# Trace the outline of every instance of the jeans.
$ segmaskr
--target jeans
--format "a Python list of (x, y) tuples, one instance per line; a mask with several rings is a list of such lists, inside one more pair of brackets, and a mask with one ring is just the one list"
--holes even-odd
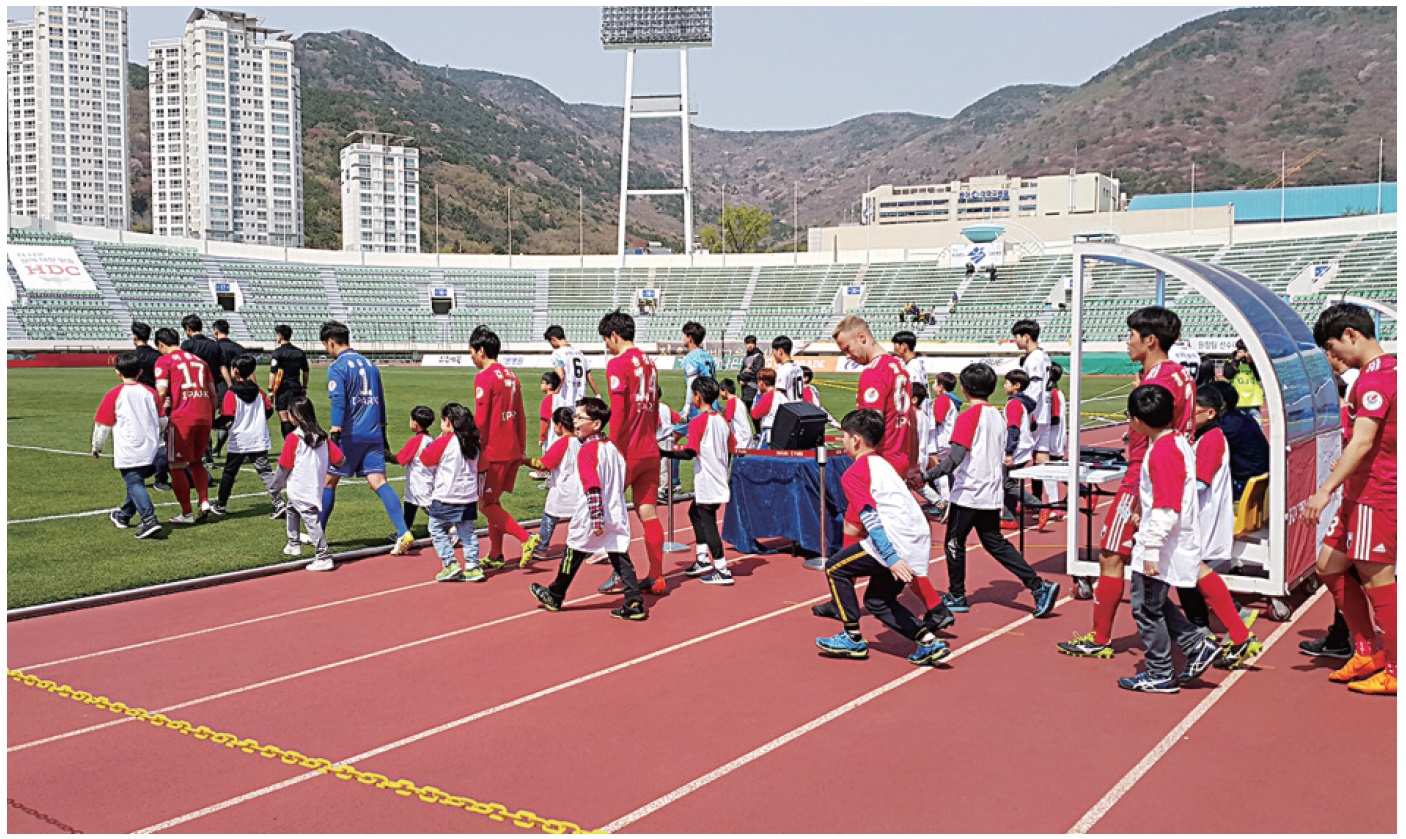
[(119, 510), (119, 517), (129, 521), (135, 515), (139, 515), (143, 524), (157, 523), (156, 515), (153, 504), (144, 485), (144, 480), (152, 474), (154, 468), (149, 465), (140, 467), (126, 468), (119, 470), (125, 484), (126, 492), (124, 503)]
[(544, 512), (541, 517), (539, 529), (538, 533), (540, 542), (540, 548), (545, 548), (550, 545), (556, 526), (566, 519), (556, 517)]
[(1145, 667), (1148, 674), (1157, 679), (1166, 680), (1174, 675), (1171, 647), (1173, 637), (1184, 652), (1190, 653), (1202, 644), (1207, 643), (1205, 635), (1184, 616), (1182, 612), (1168, 597), (1170, 587), (1161, 579), (1134, 572), (1132, 576), (1131, 593), (1132, 613), (1145, 649)]
[(437, 554), (445, 568), (452, 567), (455, 559), (454, 547), (457, 528), (467, 526), (467, 538), (462, 538), (464, 553), (464, 568), (474, 568), (478, 566), (478, 539), (474, 533), (474, 526), (477, 516), (477, 503), (462, 505), (433, 501), (428, 509), (429, 519), (429, 531)]

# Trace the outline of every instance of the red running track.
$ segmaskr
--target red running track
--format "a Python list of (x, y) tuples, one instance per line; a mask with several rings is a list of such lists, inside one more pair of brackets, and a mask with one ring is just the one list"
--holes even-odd
[[(330, 575), (296, 573), (11, 624), (9, 666), (174, 717), (386, 775), (580, 824), (636, 832), (1056, 832), (1076, 827), (1107, 832), (1168, 832), (1192, 823), (1198, 832), (1395, 832), (1395, 700), (1355, 696), (1326, 681), (1327, 667), (1297, 654), (1297, 643), (1328, 624), (1331, 607), (1321, 596), (1287, 625), (1259, 624), (1256, 632), (1275, 641), (1253, 669), (1235, 676), (1216, 672), (1176, 697), (1133, 695), (1113, 685), (1141, 662), (1127, 608), (1117, 623), (1119, 655), (1107, 662), (1057, 656), (1053, 643), (1085, 630), (1091, 606), (1069, 600), (1060, 535), (1030, 533), (1030, 555), (1040, 572), (1065, 584), (1065, 601), (1047, 620), (1029, 620), (1030, 598), (979, 549), (969, 552), (973, 610), (952, 627), (950, 665), (915, 670), (903, 659), (911, 645), (864, 619), (875, 652), (864, 662), (819, 657), (811, 639), (837, 628), (810, 615), (809, 604), (826, 596), (823, 580), (786, 555), (732, 557), (737, 586), (717, 590), (681, 576), (690, 555), (669, 556), (675, 575), (643, 625), (608, 619), (620, 597), (593, 594), (607, 566), (582, 569), (573, 605), (559, 615), (536, 611), (526, 583), (549, 580), (553, 567), (496, 572), (485, 585), (425, 583), (439, 565), (430, 552), (347, 563)], [(344, 832), (521, 832), (479, 815), (320, 775), (132, 721), (13, 681), (9, 682), (9, 831)]]

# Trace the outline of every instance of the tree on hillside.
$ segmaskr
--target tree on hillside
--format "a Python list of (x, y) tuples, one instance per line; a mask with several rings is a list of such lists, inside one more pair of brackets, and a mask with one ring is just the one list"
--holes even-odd
[(700, 239), (702, 246), (712, 252), (723, 252), (723, 235), (719, 231), (720, 226), (726, 235), (726, 251), (732, 253), (756, 252), (760, 243), (770, 235), (773, 216), (759, 207), (743, 205), (727, 207), (717, 222), (718, 226), (706, 225), (700, 230)]

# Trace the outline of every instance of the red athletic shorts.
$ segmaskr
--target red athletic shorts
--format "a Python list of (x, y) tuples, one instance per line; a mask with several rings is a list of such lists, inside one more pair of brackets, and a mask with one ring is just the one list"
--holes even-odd
[(642, 504), (656, 505), (660, 487), (661, 457), (627, 460), (626, 484), (632, 491), (632, 499), (637, 509)]
[(1106, 515), (1101, 532), (1101, 548), (1103, 552), (1118, 554), (1126, 560), (1130, 558), (1136, 529), (1132, 523), (1132, 514), (1136, 499), (1136, 491), (1129, 487), (1120, 487)]
[(483, 475), (481, 497), (485, 502), (496, 501), (501, 495), (513, 492), (520, 464), (515, 461), (487, 462)]
[(1354, 561), (1396, 564), (1396, 511), (1392, 508), (1378, 508), (1352, 502), (1344, 501), (1333, 521), (1324, 543), (1326, 547), (1344, 554)]
[(188, 464), (201, 462), (208, 446), (211, 429), (211, 423), (185, 425), (172, 422), (168, 425), (166, 435), (166, 455), (169, 463), (184, 463)]

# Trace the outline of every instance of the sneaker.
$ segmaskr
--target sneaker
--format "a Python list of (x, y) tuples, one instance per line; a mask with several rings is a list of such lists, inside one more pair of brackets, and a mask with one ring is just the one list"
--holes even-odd
[(197, 522), (203, 521), (210, 513), (212, 508), (208, 501), (204, 502), (201, 502), (198, 508), (195, 512), (195, 516), (194, 521)]
[(153, 522), (140, 524), (135, 534), (135, 539), (144, 539), (161, 533), (162, 529), (158, 522), (152, 521)]
[(1193, 651), (1187, 655), (1186, 669), (1176, 677), (1177, 683), (1185, 683), (1200, 677), (1221, 655), (1222, 651), (1218, 644), (1207, 639)]
[(1046, 617), (1052, 611), (1058, 599), (1060, 584), (1049, 581), (1043, 581), (1039, 589), (1032, 592), (1035, 602), (1035, 608), (1032, 615), (1036, 619)]
[(494, 557), (490, 556), (479, 559), (479, 566), (485, 570), (496, 570), (505, 566), (505, 557), (501, 556)]
[(194, 524), (197, 520), (195, 516), (191, 513), (183, 513), (173, 517), (169, 521), (174, 524)]
[(1369, 677), (1349, 683), (1348, 690), (1369, 695), (1386, 695), (1395, 696), (1397, 692), (1397, 678), (1384, 669)]
[(1042, 509), (1039, 513), (1037, 528), (1038, 532), (1045, 532), (1051, 517), (1052, 511), (1051, 509)]
[(335, 567), (335, 561), (329, 557), (323, 558), (315, 559), (306, 566), (306, 570), (310, 571), (319, 572), (332, 571)]
[(154, 481), (152, 486), (153, 490), (161, 492), (173, 492), (173, 487), (169, 482), (163, 481)]
[(933, 632), (942, 631), (955, 623), (955, 617), (950, 609), (940, 603), (925, 614), (923, 618), (924, 625)]
[(647, 577), (639, 581), (639, 586), (642, 593), (661, 595), (667, 592), (667, 585), (662, 576), (657, 579), (651, 577)]
[(562, 605), (562, 601), (553, 595), (548, 588), (537, 583), (532, 583), (529, 588), (532, 594), (545, 609), (550, 612), (557, 612), (561, 610)]
[(123, 517), (120, 510), (115, 509), (110, 512), (109, 517), (110, 522), (118, 529), (128, 529), (130, 523), (130, 519)]
[(434, 579), (437, 582), (448, 582), (460, 580), (462, 576), (461, 569), (455, 565), (442, 567), (441, 571), (437, 573)]
[(1350, 642), (1345, 641), (1339, 644), (1330, 635), (1326, 635), (1316, 640), (1300, 642), (1299, 647), (1301, 654), (1314, 657), (1322, 657), (1347, 661), (1352, 658), (1353, 652)]
[(314, 541), (308, 532), (300, 532), (299, 539), (300, 544), (313, 546)]
[(725, 569), (717, 569), (712, 573), (705, 576), (701, 577), (701, 582), (705, 584), (724, 586), (730, 586), (734, 584), (733, 577), (730, 572)]
[(288, 509), (287, 501), (281, 498), (273, 500), (273, 508), (268, 517), (271, 521), (283, 518)]
[(586, 564), (600, 564), (606, 562), (609, 558), (607, 552), (601, 551), (591, 555), (586, 560)]
[(223, 505), (217, 503), (212, 505), (209, 510), (210, 513), (217, 516), (224, 516), (228, 515), (227, 508)]
[(1176, 694), (1181, 690), (1175, 678), (1157, 679), (1144, 671), (1133, 676), (1120, 678), (1117, 683), (1120, 688), (1131, 691), (1151, 693)]
[(684, 573), (690, 577), (698, 577), (710, 574), (714, 567), (711, 562), (698, 556), (695, 561)]
[(1263, 647), (1262, 643), (1252, 635), (1242, 644), (1231, 644), (1222, 648), (1221, 653), (1214, 663), (1216, 669), (1231, 670), (1236, 669), (1261, 652)]
[(941, 597), (942, 605), (950, 611), (954, 613), (965, 613), (970, 611), (970, 605), (965, 595), (954, 595), (950, 592), (944, 592)]
[(550, 472), (538, 470), (529, 472), (529, 477), (533, 480), (545, 480), (550, 477)]
[(519, 568), (526, 568), (532, 561), (534, 553), (541, 543), (541, 539), (539, 534), (532, 534), (527, 541), (522, 544), (521, 557), (519, 563)]
[(1354, 654), (1347, 664), (1329, 676), (1331, 681), (1339, 683), (1348, 683), (1366, 678), (1381, 670), (1385, 667), (1385, 655), (1382, 651), (1378, 651), (1371, 656), (1363, 656), (1359, 654)]
[(390, 555), (399, 556), (406, 554), (411, 546), (414, 540), (413, 534), (408, 530), (398, 538), (390, 551)]
[(1113, 648), (1108, 644), (1097, 644), (1094, 639), (1093, 631), (1085, 635), (1076, 637), (1070, 641), (1057, 643), (1057, 648), (1061, 653), (1072, 656), (1108, 659), (1112, 658), (1114, 654)]
[(299, 557), (302, 553), (302, 547), (301, 543), (294, 541), (290, 541), (284, 548), (282, 552), (285, 556)]
[(868, 655), (868, 644), (863, 638), (857, 639), (852, 638), (847, 632), (842, 631), (833, 636), (817, 638), (815, 643), (825, 654), (855, 659), (866, 659)]
[(486, 581), (486, 577), (480, 564), (476, 563), (465, 568), (462, 573), (462, 577), (464, 581), (478, 583)]
[(624, 620), (635, 621), (642, 621), (647, 619), (648, 615), (642, 601), (630, 601), (621, 607), (610, 612), (611, 617)]
[(1003, 518), (1000, 523), (1000, 528), (1004, 531), (1018, 531), (1020, 528), (1020, 523), (1013, 519), (1008, 520)]
[(935, 639), (927, 644), (920, 643), (916, 651), (908, 656), (909, 662), (917, 666), (934, 664), (949, 655), (951, 651), (948, 643), (942, 640)]
[(623, 591), (623, 585), (618, 575), (613, 570), (606, 581), (598, 588), (598, 592), (603, 593), (617, 593)]
[(841, 620), (838, 610), (833, 600), (827, 600), (812, 607), (813, 616), (835, 620)]

